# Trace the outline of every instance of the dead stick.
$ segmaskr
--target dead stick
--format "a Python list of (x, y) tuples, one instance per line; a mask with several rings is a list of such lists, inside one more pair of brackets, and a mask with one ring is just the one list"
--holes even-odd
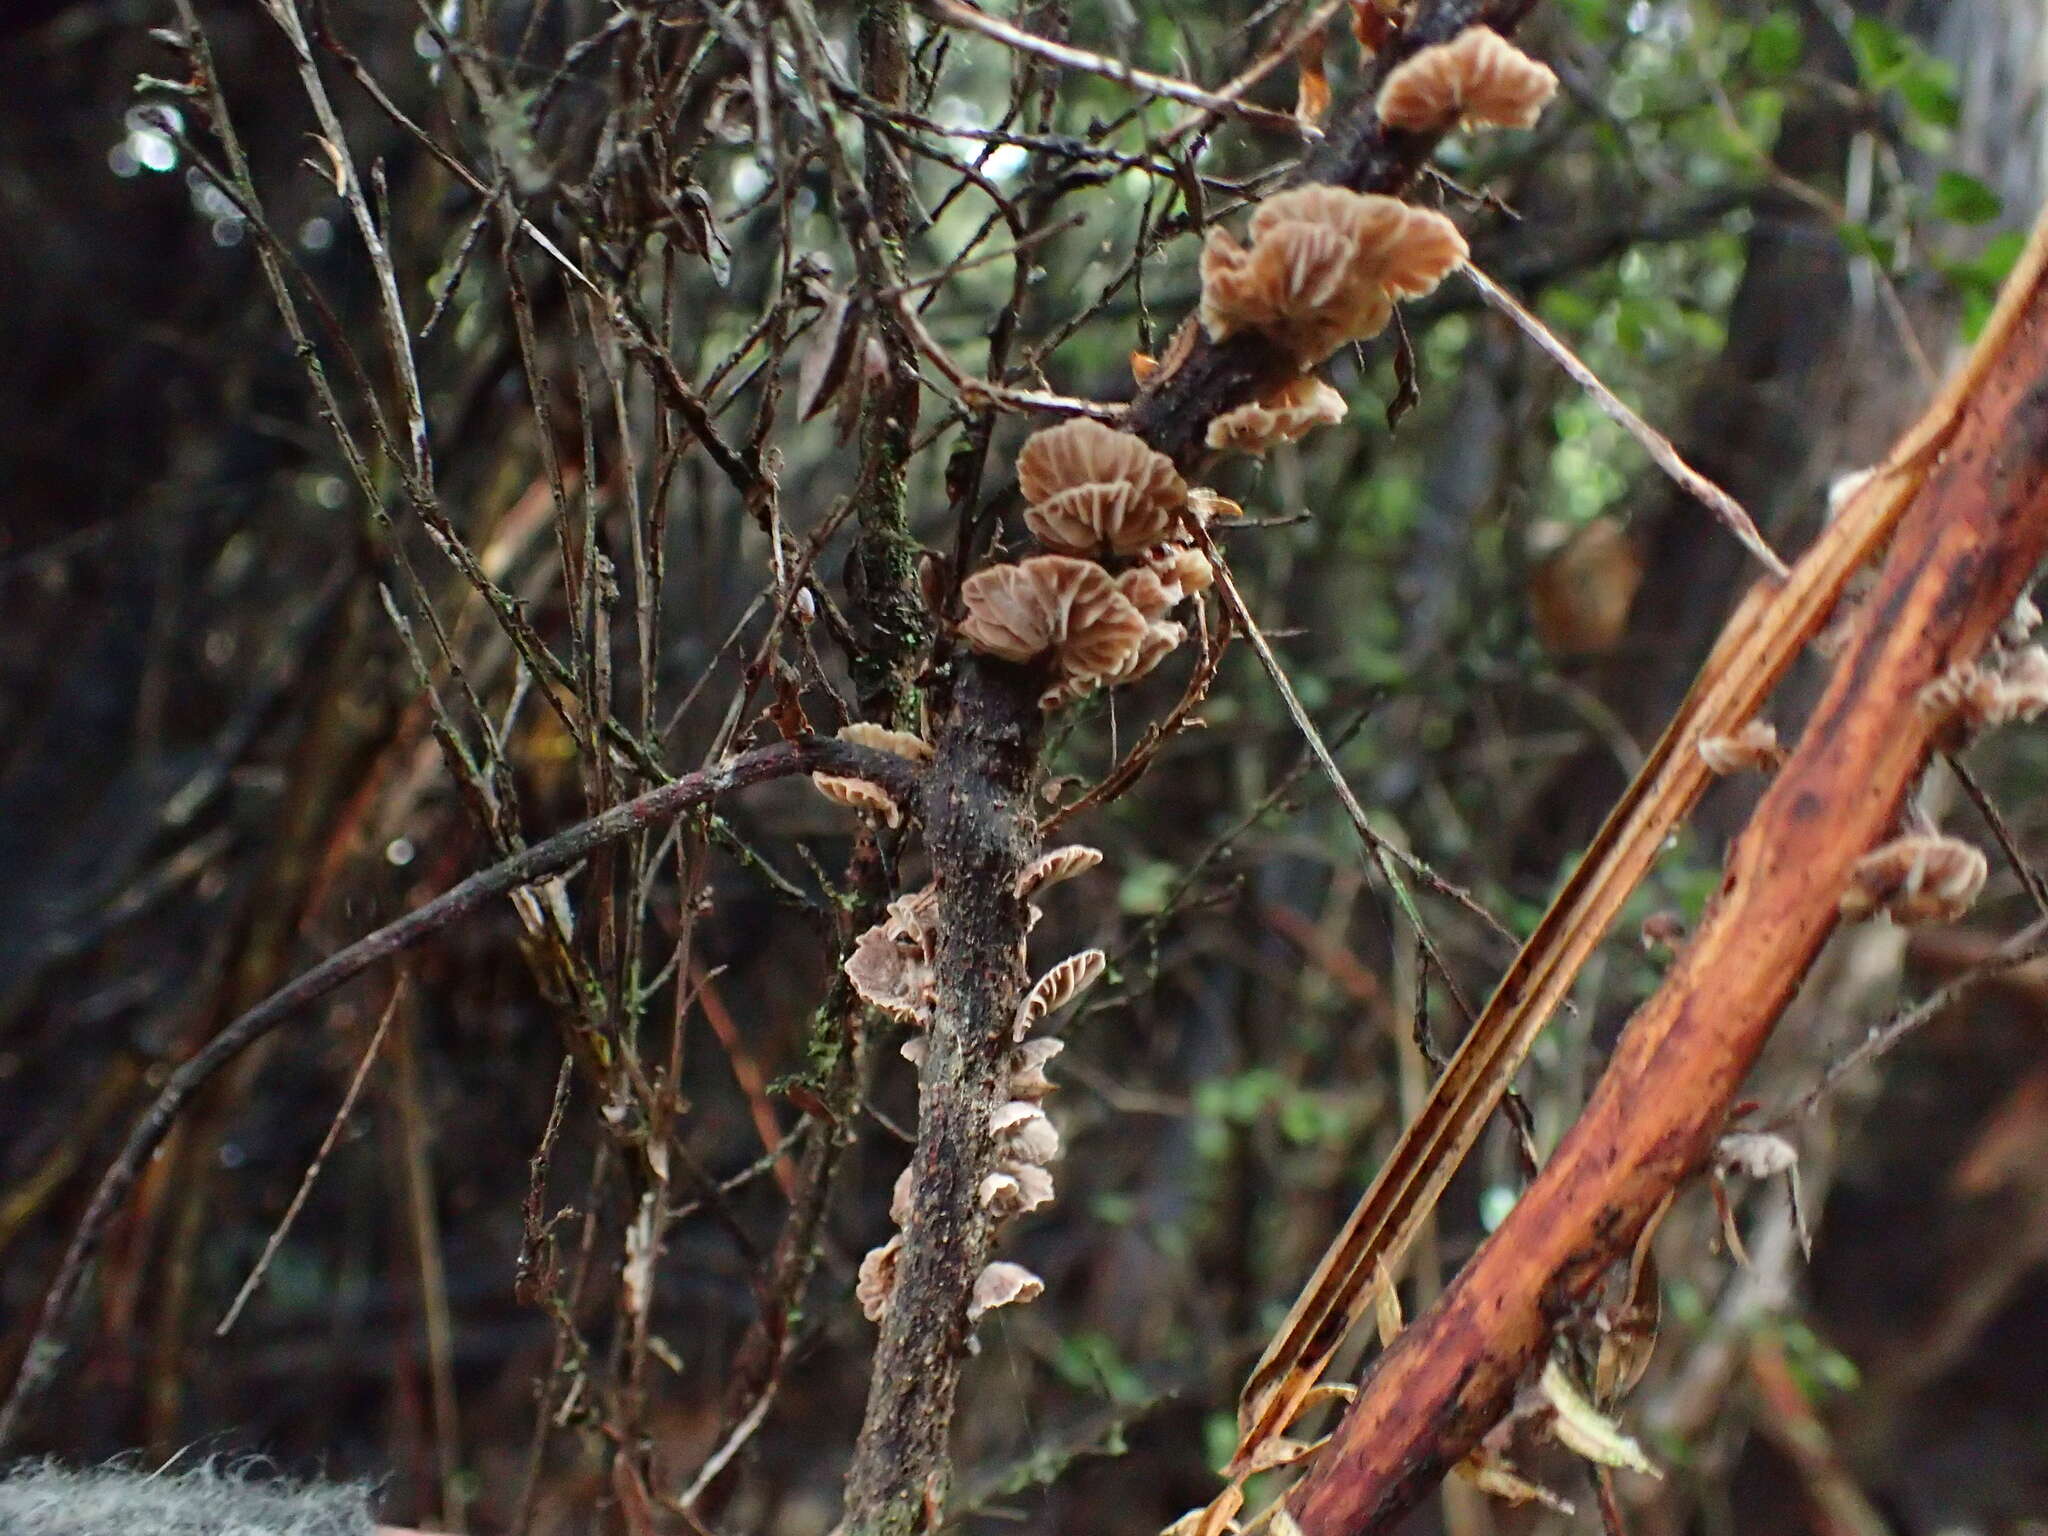
[(1771, 1028), (1837, 920), (1837, 901), (1856, 861), (1891, 832), (1904, 797), (1928, 761), (1936, 722), (1918, 707), (1920, 691), (1953, 664), (1973, 657), (2004, 618), (2048, 549), (2048, 284), (2042, 271), (2048, 221), (2044, 221), (1973, 361), (1952, 435), (1903, 518), (1877, 587), (1804, 735), (1731, 852), (1725, 878), (1699, 934), (1630, 1025), (1580, 1120), (1510, 1215), (1435, 1306), (1390, 1348), (1289, 1504), (1306, 1536), (1336, 1536), (1390, 1529), (1502, 1416), (1521, 1378), (1544, 1357), (1555, 1325), (1588, 1297), (1663, 1198), (1700, 1165)]

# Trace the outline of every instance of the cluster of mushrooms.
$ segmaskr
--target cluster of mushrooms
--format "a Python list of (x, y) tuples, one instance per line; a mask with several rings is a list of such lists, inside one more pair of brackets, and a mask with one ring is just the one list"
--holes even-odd
[[(1027, 526), (1043, 552), (983, 568), (962, 583), (958, 639), (980, 654), (1042, 669), (1041, 707), (1053, 711), (1093, 691), (1142, 678), (1184, 642), (1187, 629), (1169, 615), (1215, 580), (1197, 533), (1240, 509), (1213, 491), (1188, 485), (1173, 462), (1136, 435), (1079, 417), (1028, 437), (1016, 462)], [(1297, 375), (1273, 392), (1212, 419), (1205, 434), (1208, 447), (1258, 455), (1344, 418), (1344, 398), (1312, 372), (1341, 347), (1384, 330), (1398, 301), (1424, 296), (1469, 256), (1466, 242), (1449, 217), (1391, 197), (1307, 184), (1266, 198), (1251, 215), (1248, 245), (1213, 227), (1201, 252), (1199, 321), (1213, 341), (1256, 331), (1294, 359)], [(1485, 26), (1473, 26), (1448, 43), (1423, 48), (1388, 75), (1376, 101), (1381, 120), (1392, 129), (1433, 134), (1461, 126), (1531, 126), (1556, 87), (1556, 75)], [(999, 1160), (976, 1194), (993, 1221), (1005, 1221), (1050, 1202), (1059, 1137), (1042, 1105), (1052, 1086), (1045, 1073), (1063, 1042), (1031, 1031), (1100, 978), (1105, 957), (1093, 949), (1060, 962), (1031, 988), (1015, 1020), (1005, 1095), (991, 1123)], [(892, 902), (883, 921), (860, 936), (844, 970), (866, 1003), (914, 1027), (902, 1054), (921, 1066), (935, 1004), (936, 891), (930, 886)], [(907, 1167), (896, 1184), (891, 1213), (900, 1229), (861, 1264), (856, 1294), (866, 1316), (879, 1322), (893, 1291), (915, 1175)], [(979, 1276), (969, 1308), (970, 1323), (996, 1307), (1038, 1296), (1043, 1282), (1014, 1262), (996, 1261)], [(880, 786), (857, 778), (814, 775), (821, 793), (895, 827), (902, 811)], [(1028, 904), (1036, 890), (1091, 868), (1102, 856), (1090, 848), (1064, 847), (1043, 855), (1021, 877), (1017, 895)], [(932, 749), (917, 735), (856, 724), (840, 734), (864, 745), (923, 761)], [(1140, 356), (1132, 361), (1141, 383), (1160, 365)]]

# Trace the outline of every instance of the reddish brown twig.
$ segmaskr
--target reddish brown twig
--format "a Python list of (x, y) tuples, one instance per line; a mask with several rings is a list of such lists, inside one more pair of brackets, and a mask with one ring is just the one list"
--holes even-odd
[(2048, 548), (2048, 219), (2042, 223), (1967, 371), (1892, 460), (1893, 470), (1918, 465), (1922, 477), (1855, 634), (1801, 740), (1731, 852), (1724, 882), (1696, 938), (1630, 1026), (1581, 1119), (1515, 1209), (1439, 1302), (1386, 1353), (1289, 1506), (1308, 1536), (1385, 1530), (1468, 1452), (1507, 1407), (1518, 1382), (1545, 1354), (1554, 1325), (1591, 1292), (1669, 1191), (1696, 1169), (1722, 1126), (1745, 1074), (1837, 918), (1837, 901), (1855, 862), (1890, 831), (1906, 794), (1929, 759), (1936, 723), (1917, 704), (1922, 689), (1954, 663), (1973, 657), (2006, 615)]

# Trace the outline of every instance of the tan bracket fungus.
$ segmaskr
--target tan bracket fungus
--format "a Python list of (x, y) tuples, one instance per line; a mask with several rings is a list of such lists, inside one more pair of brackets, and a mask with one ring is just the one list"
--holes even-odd
[(1023, 445), (1016, 464), (1020, 488), (1029, 506), (1024, 520), (1048, 550), (1073, 555), (1133, 554), (1170, 536), (1175, 526), (1175, 515), (1187, 500), (1188, 488), (1169, 458), (1151, 449), (1142, 439), (1084, 417), (1033, 434)]
[(1377, 98), (1378, 114), (1387, 126), (1418, 132), (1444, 131), (1453, 126), (1532, 128), (1557, 89), (1557, 74), (1488, 27), (1475, 24), (1449, 42), (1424, 48), (1390, 72)]
[(1218, 227), (1209, 232), (1200, 261), (1202, 285), (1200, 317), (1212, 338), (1220, 341), (1241, 330), (1260, 331), (1293, 354), (1303, 369), (1316, 366), (1346, 342), (1376, 335), (1390, 320), (1394, 301), (1425, 295), (1469, 256), (1464, 238), (1447, 216), (1378, 194), (1363, 194), (1332, 186), (1313, 184), (1278, 193), (1261, 203), (1251, 219), (1249, 249)]

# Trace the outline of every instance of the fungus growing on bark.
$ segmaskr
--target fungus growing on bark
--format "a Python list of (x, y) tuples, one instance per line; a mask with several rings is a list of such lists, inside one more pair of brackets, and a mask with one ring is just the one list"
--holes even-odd
[(1263, 332), (1292, 354), (1304, 369), (1315, 366), (1347, 341), (1376, 335), (1388, 322), (1395, 300), (1425, 295), (1469, 255), (1464, 238), (1445, 215), (1383, 196), (1316, 184), (1279, 193), (1261, 203), (1250, 223), (1251, 247), (1242, 246), (1221, 227), (1210, 230), (1201, 258), (1201, 321), (1216, 341), (1246, 329)]
[(1024, 1042), (1012, 1052), (1009, 1061), (1007, 1091), (1012, 1100), (1038, 1102), (1055, 1089), (1045, 1073), (1045, 1066), (1064, 1050), (1064, 1042), (1056, 1038), (1043, 1038)]
[(1852, 920), (1869, 917), (1881, 909), (1902, 925), (1953, 922), (1966, 913), (1980, 892), (1988, 874), (1988, 862), (1981, 850), (1956, 838), (1934, 834), (1908, 834), (1882, 846), (1859, 861), (1838, 903), (1841, 915)]
[(891, 1015), (922, 1027), (927, 1023), (936, 989), (932, 966), (935, 936), (936, 887), (929, 886), (889, 902), (884, 920), (860, 934), (842, 969), (863, 1001)]
[(968, 1309), (969, 1323), (977, 1322), (984, 1315), (1003, 1306), (1032, 1300), (1042, 1294), (1045, 1285), (1037, 1275), (1020, 1265), (1006, 1261), (997, 1261), (988, 1265), (977, 1278)]
[(1449, 42), (1424, 48), (1390, 72), (1377, 98), (1378, 115), (1386, 126), (1425, 133), (1446, 130), (1454, 126), (1532, 128), (1559, 84), (1555, 73), (1487, 26), (1474, 25)]
[(1159, 541), (1173, 530), (1175, 514), (1187, 499), (1187, 487), (1168, 457), (1151, 449), (1142, 439), (1085, 417), (1031, 435), (1019, 453), (1017, 467), (1020, 489), (1029, 505), (1025, 521), (1048, 549), (1069, 554), (1133, 553)]
[(1113, 578), (1094, 561), (1048, 554), (975, 572), (961, 586), (966, 612), (960, 632), (975, 649), (1013, 662), (1028, 662), (1052, 652), (1060, 675), (1071, 678), (1097, 678), (1122, 666), (1145, 638), (1146, 620), (1120, 593)]
[(880, 1323), (896, 1284), (898, 1263), (903, 1245), (902, 1233), (898, 1232), (883, 1244), (869, 1251), (859, 1267), (855, 1294), (864, 1316), (871, 1322)]
[(1317, 426), (1332, 425), (1344, 419), (1348, 409), (1341, 393), (1320, 380), (1303, 375), (1258, 400), (1219, 415), (1210, 422), (1206, 435), (1207, 445), (1214, 449), (1229, 449), (1260, 456), (1276, 445), (1298, 442)]
[(2032, 721), (2048, 710), (2048, 651), (2039, 646), (2027, 646), (1992, 663), (1967, 662), (1958, 664), (1923, 688), (1918, 701), (1922, 710), (1948, 727), (1950, 735), (1961, 737), (2018, 720)]
[(1106, 970), (1106, 956), (1102, 950), (1091, 948), (1065, 959), (1050, 970), (1035, 983), (1019, 1005), (1014, 1026), (1014, 1037), (1021, 1041), (1035, 1023), (1069, 1003), (1095, 983)]
[(900, 808), (881, 786), (866, 780), (853, 777), (814, 773), (810, 776), (814, 787), (827, 798), (863, 813), (880, 816), (890, 828), (901, 826), (902, 816)]
[(1726, 776), (1748, 769), (1774, 769), (1782, 763), (1784, 755), (1774, 724), (1760, 719), (1751, 719), (1734, 734), (1702, 737), (1697, 744), (1698, 755), (1709, 770), (1717, 775)]
[(838, 739), (921, 763), (929, 761), (933, 754), (933, 746), (914, 733), (890, 729), (870, 722), (855, 722), (840, 728), (837, 733)]
[(1027, 899), (1039, 891), (1086, 872), (1102, 862), (1103, 855), (1099, 850), (1083, 845), (1067, 845), (1041, 853), (1020, 875), (1014, 890), (1019, 899)]

